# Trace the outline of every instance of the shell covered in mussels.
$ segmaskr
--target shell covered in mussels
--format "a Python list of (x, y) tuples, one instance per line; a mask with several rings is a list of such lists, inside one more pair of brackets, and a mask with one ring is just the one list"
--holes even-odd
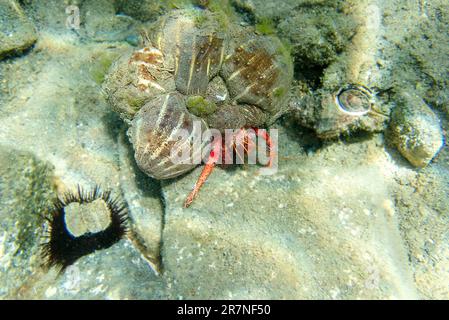
[[(256, 34), (253, 28), (234, 25), (221, 16), (206, 10), (189, 10), (176, 10), (163, 17), (147, 29), (144, 47), (121, 58), (112, 66), (103, 86), (110, 104), (130, 126), (128, 134), (135, 150), (135, 157), (140, 168), (149, 175), (158, 179), (175, 177), (191, 169), (193, 165), (174, 164), (169, 157), (176, 145), (173, 140), (180, 129), (184, 129), (192, 135), (199, 134), (207, 128), (213, 128), (221, 131), (246, 127), (258, 127), (272, 122), (289, 110), (286, 102), (293, 76), (292, 63), (288, 52), (277, 37)], [(196, 119), (201, 122), (200, 129), (191, 125)]]

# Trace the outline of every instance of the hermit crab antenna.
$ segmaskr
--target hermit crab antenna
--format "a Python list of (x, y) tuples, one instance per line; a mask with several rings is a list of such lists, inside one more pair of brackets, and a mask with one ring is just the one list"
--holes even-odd
[(142, 28), (143, 29), (140, 29), (139, 33), (141, 37), (141, 39), (143, 46), (152, 46), (152, 42), (147, 31), (146, 30)]
[(273, 142), (266, 130), (260, 130), (256, 128), (253, 128), (257, 136), (265, 140), (269, 151), (269, 161), (267, 165), (269, 167), (273, 166), (272, 165), (275, 154), (274, 153), (274, 147)]

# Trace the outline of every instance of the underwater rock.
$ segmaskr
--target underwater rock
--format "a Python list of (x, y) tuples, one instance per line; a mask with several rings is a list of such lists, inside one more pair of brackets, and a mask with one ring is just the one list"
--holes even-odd
[[(449, 114), (448, 108), (449, 104), (449, 78), (444, 70), (449, 70), (449, 60), (447, 56), (447, 43), (449, 43), (449, 33), (447, 32), (449, 20), (449, 2), (445, 0), (439, 0), (412, 2), (394, 0), (385, 2), (388, 6), (383, 17), (383, 24), (387, 30), (384, 35), (386, 40), (390, 45), (382, 50), (388, 58), (383, 60), (384, 67), (392, 68), (390, 80), (392, 84), (400, 84), (401, 88), (407, 87), (410, 92), (414, 91), (419, 96), (425, 98), (426, 102), (437, 110), (446, 110), (446, 114)], [(399, 28), (407, 29), (407, 32), (393, 32)], [(399, 4), (403, 9), (397, 10)]]
[(424, 167), (438, 154), (444, 143), (444, 139), (443, 134), (438, 117), (426, 104), (421, 98), (413, 94), (404, 92), (398, 95), (398, 104), (392, 113), (392, 117), (388, 132), (388, 139), (410, 163), (416, 167)]
[(136, 19), (144, 22), (154, 20), (161, 15), (163, 11), (167, 6), (167, 1), (155, 0), (115, 0), (114, 3), (117, 13), (122, 14), (128, 15)]
[(162, 259), (167, 281), (176, 285), (176, 298), (206, 299), (359, 299), (416, 298), (416, 292), (395, 217), (391, 212), (392, 200), (389, 187), (394, 185), (394, 178), (384, 175), (384, 167), (391, 165), (381, 143), (377, 140), (347, 145), (340, 143), (330, 145), (319, 152), (307, 155), (302, 149), (300, 143), (288, 138), (282, 127), (279, 133), (279, 153), (285, 156), (286, 160), (280, 159), (278, 171), (272, 175), (259, 175), (259, 167), (250, 165), (229, 170), (217, 168), (207, 181), (195, 202), (187, 209), (181, 208), (185, 196), (191, 189), (199, 173), (198, 169), (180, 179), (162, 182), (162, 189), (165, 205), (165, 223), (163, 237)]
[(409, 259), (413, 268), (415, 282), (422, 297), (426, 299), (439, 299), (448, 300), (449, 294), (449, 244), (447, 240), (449, 236), (449, 217), (447, 213), (449, 188), (449, 169), (441, 161), (427, 168), (425, 173), (412, 171), (411, 184), (402, 184), (395, 193), (397, 206), (400, 213), (399, 217), (400, 227), (409, 255)]
[(353, 33), (344, 49), (338, 56), (323, 72), (321, 80), (323, 89), (332, 91), (346, 83), (352, 83), (364, 85), (371, 88), (388, 88), (391, 75), (389, 71), (382, 63), (380, 52), (386, 45), (383, 38), (386, 32), (387, 32), (382, 24), (382, 19), (385, 9), (383, 4), (376, 0), (359, 1), (357, 0), (347, 0), (344, 5), (348, 7), (347, 14), (347, 19), (351, 21), (355, 25)]
[(113, 1), (107, 0), (91, 0), (89, 1), (84, 1), (79, 8), (80, 20), (82, 23), (78, 31), (82, 35), (96, 41), (122, 41), (130, 37), (138, 35), (138, 28), (140, 27), (140, 23), (127, 16), (121, 15), (116, 15)]
[(0, 2), (0, 59), (8, 55), (18, 54), (27, 49), (35, 43), (37, 39), (37, 34), (34, 26), (30, 20), (26, 16), (19, 4), (14, 0), (6, 0)]
[(97, 81), (101, 80), (105, 72), (104, 65), (124, 52), (128, 47), (124, 45), (117, 45), (111, 49), (107, 43), (82, 44), (64, 36), (44, 36), (38, 43), (39, 53), (27, 56), (28, 62), (10, 61), (10, 71), (5, 74), (5, 80), (12, 85), (8, 91), (13, 94), (2, 106), (2, 113), (0, 117), (0, 141), (5, 145), (27, 151), (54, 165), (61, 192), (66, 191), (65, 186), (72, 188), (79, 184), (85, 187), (99, 185), (106, 189), (117, 190), (119, 177), (115, 135), (110, 132), (117, 130), (121, 123), (117, 117), (110, 113), (108, 105), (101, 95)]
[(389, 118), (390, 108), (390, 104), (384, 104), (370, 89), (360, 85), (348, 84), (332, 92), (322, 89), (316, 91), (316, 92), (305, 95), (298, 94), (290, 101), (295, 119), (303, 126), (313, 129), (319, 138), (326, 139), (331, 139), (346, 134), (352, 134), (359, 131), (371, 133), (383, 131), (387, 126)]
[(295, 15), (285, 18), (279, 25), (279, 35), (290, 41), (292, 48), (292, 53), (295, 58), (296, 69), (312, 69), (318, 66), (328, 66), (331, 62), (335, 61), (340, 53), (346, 48), (355, 32), (356, 25), (351, 16), (344, 12), (343, 8), (334, 1), (329, 7), (323, 5), (309, 6), (305, 6), (301, 10), (295, 11)]
[(255, 0), (230, 0), (233, 6), (239, 14), (243, 15), (246, 19), (258, 21), (261, 21), (267, 18), (273, 21), (278, 21), (290, 16), (301, 10), (315, 6), (317, 7), (334, 6), (341, 1), (329, 0), (289, 0), (277, 1)]
[(140, 299), (166, 299), (165, 283), (162, 278), (157, 277), (140, 254), (128, 240), (122, 240), (107, 249), (101, 250), (83, 257), (67, 268), (62, 274), (53, 269), (45, 273), (40, 272), (30, 281), (19, 290), (15, 298), (28, 299), (99, 299), (103, 300)]
[(163, 221), (163, 204), (161, 200), (161, 196), (160, 183), (156, 180), (152, 179), (144, 174), (137, 166), (134, 159), (134, 151), (131, 146), (127, 141), (125, 133), (123, 131), (118, 138), (120, 142), (118, 147), (120, 167), (120, 184), (124, 199), (126, 200), (128, 206), (129, 226), (128, 236), (133, 243), (139, 250), (155, 271), (159, 273), (161, 270), (160, 253), (160, 249)]
[(0, 298), (15, 298), (17, 292), (32, 276), (42, 265), (40, 246), (43, 234), (41, 226), (44, 221), (43, 216), (54, 198), (53, 185), (53, 167), (47, 163), (41, 161), (31, 154), (26, 152), (22, 152), (0, 145), (0, 271)]
[(128, 16), (115, 14), (114, 0), (94, 0), (72, 1), (50, 0), (43, 1), (34, 0), (22, 1), (24, 10), (31, 16), (41, 35), (47, 33), (60, 36), (81, 38), (85, 41), (111, 42), (128, 40), (131, 44), (138, 35), (141, 23)]
[[(345, 23), (352, 25), (352, 35), (347, 37), (347, 42), (333, 59), (325, 64), (318, 82), (315, 74), (315, 78), (308, 75), (308, 64), (296, 65), (296, 69), (300, 79), (300, 85), (291, 101), (294, 116), (301, 125), (314, 129), (319, 137), (326, 138), (334, 138), (344, 134), (352, 134), (358, 131), (369, 132), (379, 132), (384, 130), (387, 125), (392, 104), (388, 96), (383, 95), (384, 91), (377, 88), (386, 88), (390, 78), (388, 69), (380, 67), (378, 51), (386, 44), (382, 40), (383, 31), (382, 24), (382, 9), (375, 0), (363, 1), (356, 1), (348, 0), (344, 5), (351, 10), (341, 11), (334, 7), (334, 14), (344, 16)], [(355, 110), (365, 110), (368, 112), (352, 112)], [(319, 88), (311, 89), (319, 84)]]
[[(20, 1), (23, 8), (32, 18), (34, 23), (41, 34), (42, 31), (50, 32), (55, 35), (58, 34), (60, 35), (64, 33), (74, 33), (66, 24), (70, 13), (73, 14), (74, 12), (65, 13), (67, 8), (70, 4), (78, 6), (80, 5), (81, 1), (72, 1), (71, 2), (56, 0), (46, 0), (45, 2), (37, 0), (28, 0), (24, 1)], [(90, 0), (82, 1), (83, 2), (92, 1)]]

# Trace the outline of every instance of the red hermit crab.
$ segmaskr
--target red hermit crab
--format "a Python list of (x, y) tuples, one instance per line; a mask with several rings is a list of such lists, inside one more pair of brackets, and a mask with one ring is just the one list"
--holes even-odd
[(233, 154), (234, 156), (234, 150), (239, 163), (244, 163), (245, 154), (249, 154), (256, 149), (255, 138), (257, 136), (265, 140), (268, 148), (269, 158), (266, 165), (270, 167), (274, 157), (275, 147), (272, 142), (271, 138), (265, 130), (261, 130), (257, 128), (252, 128), (249, 130), (243, 128), (231, 134), (231, 138), (228, 142), (221, 139), (213, 139), (209, 156), (199, 177), (192, 190), (184, 202), (184, 207), (188, 207), (192, 202), (217, 163), (234, 163)]
[[(293, 75), (291, 58), (278, 37), (255, 34), (253, 28), (235, 24), (208, 10), (191, 9), (187, 10), (176, 10), (163, 17), (145, 31), (143, 47), (120, 58), (111, 68), (103, 87), (112, 108), (129, 124), (128, 135), (135, 151), (135, 159), (140, 169), (152, 178), (163, 179), (176, 177), (194, 168), (199, 163), (195, 161), (209, 145), (209, 154), (206, 165), (192, 191), (185, 202), (188, 207), (219, 159), (228, 157), (228, 151), (242, 147), (245, 153), (254, 147), (254, 135), (264, 139), (269, 147), (273, 147), (271, 140), (265, 130), (258, 129), (270, 124), (288, 110), (286, 101)], [(195, 149), (195, 137), (201, 137), (210, 128), (222, 133), (229, 129), (237, 129), (230, 143), (226, 144), (217, 139), (202, 139)], [(184, 150), (189, 151), (187, 161), (173, 161), (173, 155)], [(180, 132), (187, 132), (188, 136), (180, 142), (179, 138)], [(239, 157), (245, 156), (237, 151)]]

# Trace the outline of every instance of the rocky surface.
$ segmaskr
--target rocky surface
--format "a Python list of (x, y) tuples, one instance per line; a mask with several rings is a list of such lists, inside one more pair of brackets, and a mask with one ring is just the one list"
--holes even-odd
[(114, 300), (121, 299), (162, 299), (166, 297), (163, 279), (156, 276), (149, 266), (129, 241), (123, 240), (109, 248), (81, 258), (59, 275), (56, 270), (39, 270), (15, 294), (11, 294), (9, 298), (32, 299), (108, 299)]
[(45, 266), (40, 245), (46, 241), (44, 235), (47, 227), (42, 216), (47, 215), (57, 194), (54, 190), (54, 168), (49, 164), (37, 159), (32, 154), (0, 146), (0, 219), (0, 260), (1, 270), (0, 281), (1, 285), (0, 298), (7, 299), (135, 299), (154, 299), (166, 297), (162, 278), (156, 276), (149, 265), (129, 240), (123, 240), (109, 248), (81, 258), (60, 275), (55, 268), (48, 270)]
[[(295, 68), (298, 85), (291, 104), (294, 116), (300, 125), (311, 128), (321, 137), (327, 139), (358, 132), (381, 132), (386, 128), (392, 104), (389, 98), (380, 93), (378, 88), (385, 88), (385, 84), (391, 76), (388, 70), (379, 65), (383, 54), (380, 48), (386, 46), (384, 39), (385, 26), (382, 25), (382, 15), (386, 3), (374, 0), (362, 1), (353, 1), (349, 0), (323, 4), (323, 6), (310, 6), (304, 5), (307, 9), (299, 11), (298, 15), (288, 19), (292, 20), (309, 21), (309, 23), (290, 23), (286, 20), (283, 31), (286, 36), (291, 34), (290, 41), (295, 58)], [(365, 107), (369, 112), (362, 114), (349, 114), (343, 111), (339, 101), (341, 92), (348, 92), (348, 88), (357, 88), (356, 90), (366, 92), (372, 107)], [(322, 39), (312, 46), (302, 39), (310, 39), (313, 43), (315, 38)], [(351, 102), (357, 104), (357, 99), (349, 99), (347, 104)], [(330, 20), (325, 19), (330, 16), (334, 18)], [(300, 30), (294, 30), (296, 25)], [(307, 50), (308, 46), (314, 50)]]
[(449, 59), (446, 59), (447, 49), (445, 44), (448, 40), (447, 27), (449, 16), (449, 2), (442, 0), (410, 2), (404, 3), (403, 10), (396, 11), (399, 0), (388, 2), (385, 12), (385, 25), (389, 27), (387, 31), (395, 30), (400, 26), (408, 28), (408, 33), (385, 32), (386, 39), (390, 45), (383, 50), (386, 57), (384, 67), (391, 70), (390, 85), (395, 84), (404, 89), (414, 92), (435, 108), (446, 110), (449, 102), (449, 80), (444, 71), (449, 68)]
[(114, 3), (117, 12), (127, 15), (141, 21), (148, 21), (155, 20), (158, 16), (162, 14), (167, 7), (167, 1), (155, 0), (118, 0)]
[(43, 215), (54, 197), (53, 188), (53, 170), (52, 166), (38, 159), (30, 153), (18, 151), (0, 145), (0, 271), (0, 298), (13, 297), (17, 289), (24, 285), (29, 280), (42, 264), (39, 247), (42, 234)]
[[(306, 154), (300, 144), (289, 140), (285, 131), (281, 128), (279, 153), (283, 155), (277, 173), (268, 176), (258, 175), (258, 167), (217, 169), (189, 209), (182, 209), (183, 201), (199, 174), (198, 169), (184, 178), (162, 185), (166, 206), (162, 256), (167, 276), (177, 283), (181, 297), (206, 298), (257, 298), (274, 299), (297, 298), (353, 299), (360, 298), (417, 298), (412, 276), (407, 266), (407, 253), (401, 240), (391, 191), (395, 186), (393, 175), (384, 169), (394, 167), (382, 146), (381, 137), (362, 144), (345, 145), (341, 144), (330, 145), (313, 154)], [(194, 274), (196, 281), (190, 280)]]
[[(400, 228), (405, 243), (407, 247), (416, 285), (422, 298), (431, 299), (449, 299), (449, 293), (448, 289), (449, 277), (448, 269), (449, 263), (449, 244), (448, 240), (449, 236), (447, 208), (448, 208), (446, 197), (449, 187), (447, 182), (449, 178), (449, 173), (446, 160), (445, 164), (435, 164), (422, 170), (418, 173), (409, 172), (409, 179), (403, 179), (399, 182), (401, 186), (395, 196), (395, 203), (399, 212)], [(434, 190), (439, 190), (435, 194)]]
[(302, 65), (304, 69), (311, 69), (326, 66), (337, 59), (338, 55), (344, 50), (356, 32), (357, 24), (338, 2), (339, 1), (335, 1), (327, 6), (304, 6), (301, 10), (295, 11), (295, 15), (285, 18), (279, 26), (279, 32), (282, 37), (289, 40), (292, 44), (292, 52), (295, 57), (296, 65)]
[(83, 28), (78, 29), (81, 35), (96, 41), (120, 41), (132, 39), (137, 37), (140, 24), (139, 22), (127, 16), (120, 15), (116, 15), (116, 11), (114, 5), (108, 0), (101, 0), (97, 1), (84, 1), (82, 5), (79, 7), (80, 15), (80, 21), (83, 21)]
[[(54, 25), (41, 29), (41, 35), (34, 51), (25, 56), (12, 60), (6, 60), (0, 66), (0, 73), (5, 76), (1, 81), (0, 110), (0, 139), (4, 149), (15, 148), (31, 154), (54, 167), (54, 183), (56, 192), (52, 192), (52, 197), (59, 193), (75, 189), (79, 185), (88, 190), (96, 185), (100, 185), (103, 190), (111, 189), (114, 194), (121, 194), (121, 183), (119, 154), (117, 145), (118, 135), (121, 125), (117, 117), (110, 112), (101, 91), (100, 85), (109, 66), (116, 57), (130, 48), (126, 42), (106, 42), (84, 41), (83, 37), (62, 26), (57, 34), (53, 29)], [(138, 225), (145, 230), (145, 245), (157, 258), (160, 235), (160, 226), (150, 219), (152, 228), (157, 227), (155, 234), (150, 233), (144, 222)], [(27, 282), (24, 289), (34, 288), (34, 284), (45, 287), (57, 280), (39, 280), (46, 274), (42, 272), (36, 272), (36, 276)], [(123, 281), (129, 292), (122, 292), (120, 297), (137, 297), (137, 293), (132, 295), (133, 288), (122, 275), (126, 272), (122, 270), (114, 275), (115, 282)], [(141, 259), (139, 264), (151, 277), (154, 273), (147, 261)], [(4, 288), (7, 296), (14, 297), (16, 286), (7, 284)], [(62, 289), (52, 294), (51, 298), (69, 297), (68, 293)], [(127, 253), (129, 244), (121, 249), (132, 260), (140, 255)], [(160, 220), (161, 211), (159, 198), (157, 200), (156, 213)], [(27, 295), (38, 299), (47, 297), (44, 288), (41, 295)], [(131, 204), (137, 202), (129, 196), (131, 215), (136, 211)], [(96, 275), (90, 268), (83, 267), (81, 272)], [(152, 192), (148, 189), (144, 188), (142, 199)], [(139, 212), (147, 212), (152, 210), (152, 204)], [(42, 231), (41, 225), (33, 225), (36, 232)], [(36, 214), (45, 213), (44, 208), (38, 207)], [(44, 9), (35, 6), (34, 10), (44, 14)], [(141, 243), (132, 236), (131, 241), (136, 244)], [(33, 245), (39, 242), (38, 236), (32, 241)], [(41, 16), (43, 22), (51, 17)], [(1, 256), (9, 262), (10, 256)], [(51, 15), (55, 13), (50, 9), (47, 14)], [(131, 169), (127, 179), (133, 174)], [(18, 297), (25, 297), (26, 293), (22, 294)], [(100, 296), (106, 298), (107, 294)], [(13, 184), (13, 180), (7, 182)]]
[[(103, 1), (104, 8), (95, 1), (80, 1), (81, 30), (66, 29), (65, 1), (22, 1), (23, 9), (39, 30), (39, 39), (34, 49), (21, 56), (0, 61), (0, 242), (0, 297), (41, 299), (282, 298), (348, 299), (353, 298), (385, 299), (402, 298), (449, 299), (448, 199), (449, 153), (445, 146), (428, 166), (416, 171), (398, 152), (386, 145), (382, 133), (366, 135), (356, 133), (336, 141), (320, 141), (314, 134), (287, 117), (276, 124), (279, 134), (279, 167), (274, 175), (262, 175), (257, 166), (229, 166), (216, 169), (189, 209), (183, 209), (182, 204), (200, 173), (201, 167), (177, 179), (160, 183), (147, 177), (138, 170), (121, 121), (109, 108), (101, 91), (101, 84), (111, 62), (131, 48), (129, 36), (135, 36), (140, 22), (130, 17), (113, 19), (117, 10), (110, 1)], [(347, 81), (352, 73), (382, 88), (402, 88), (415, 93), (441, 120), (442, 133), (447, 140), (447, 86), (443, 71), (448, 61), (444, 57), (445, 32), (439, 32), (448, 22), (445, 0), (414, 2), (398, 0), (387, 2), (370, 0), (365, 2), (379, 6), (387, 30), (404, 30), (397, 25), (407, 23), (409, 33), (379, 31), (374, 38), (352, 38), (343, 51), (355, 53), (351, 59), (340, 54), (316, 79), (325, 91)], [(58, 193), (75, 188), (79, 184), (87, 189), (97, 184), (122, 196), (129, 208), (131, 233), (127, 237), (109, 248), (83, 257), (58, 276), (56, 270), (43, 268), (38, 246), (45, 228), (39, 217)], [(301, 14), (297, 0), (285, 1), (272, 11), (264, 9), (271, 2), (255, 0), (233, 0), (240, 14), (260, 23), (263, 12), (276, 22)], [(332, 7), (331, 1), (301, 1), (311, 7)], [(314, 89), (309, 78), (297, 79), (305, 89), (297, 95)], [(374, 40), (379, 36), (391, 45), (383, 43), (380, 57)], [(382, 98), (394, 107), (401, 105), (386, 92)], [(365, 31), (378, 25), (364, 21)], [(365, 51), (346, 51), (350, 48), (361, 48), (368, 43)], [(357, 56), (364, 64), (351, 64)]]
[(14, 0), (5, 0), (0, 3), (0, 59), (6, 56), (20, 53), (32, 46), (36, 42), (37, 38), (36, 30), (33, 24), (26, 16), (19, 4)]
[(398, 104), (394, 110), (391, 121), (388, 136), (392, 144), (397, 147), (400, 153), (413, 165), (417, 167), (425, 167), (435, 157), (442, 147), (444, 143), (444, 139), (443, 134), (438, 117), (419, 97), (406, 93), (402, 93), (398, 99)]
[(151, 265), (155, 272), (160, 273), (162, 268), (160, 261), (160, 248), (164, 219), (163, 215), (164, 211), (164, 206), (161, 197), (160, 183), (150, 178), (140, 171), (134, 159), (134, 152), (123, 131), (120, 135), (118, 148), (120, 165), (120, 183), (121, 189), (128, 206), (129, 218), (129, 222), (131, 225), (132, 239), (143, 255)]

